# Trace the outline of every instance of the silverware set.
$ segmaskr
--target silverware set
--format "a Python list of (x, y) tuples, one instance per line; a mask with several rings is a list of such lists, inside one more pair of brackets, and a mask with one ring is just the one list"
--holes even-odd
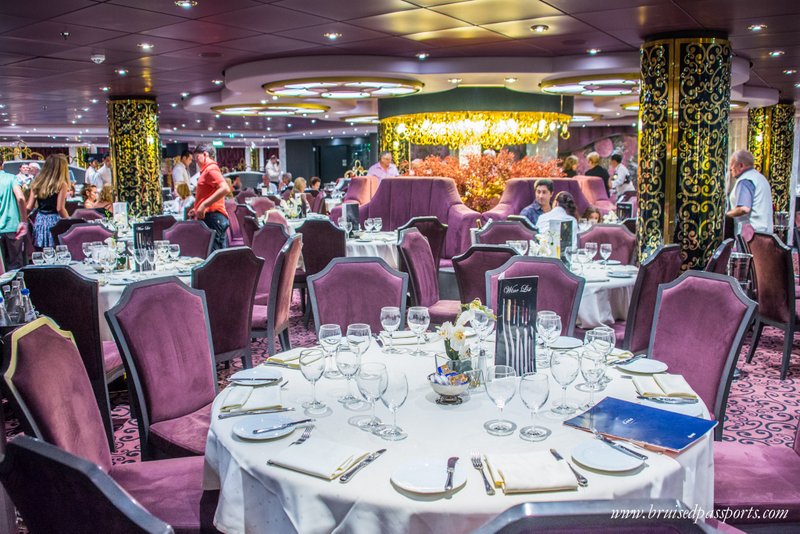
[(254, 429), (252, 432), (253, 435), (259, 435), (265, 433), (286, 429), (294, 426), (302, 424), (317, 421), (314, 419), (303, 419), (269, 427)]
[(527, 302), (509, 298), (504, 304), (505, 307), (502, 320), (502, 336), (505, 347), (506, 364), (514, 368), (520, 374), (534, 371), (534, 334), (532, 321), (534, 319)]
[(285, 408), (261, 409), (241, 411), (237, 412), (221, 413), (218, 415), (218, 419), (224, 419), (241, 416), (252, 415), (260, 415), (278, 413), (293, 411), (296, 409), (292, 407), (287, 407)]
[(592, 428), (591, 430), (595, 437), (612, 448), (627, 455), (638, 459), (644, 461), (648, 459), (648, 456), (637, 452), (622, 445), (614, 441), (599, 433), (596, 429)]
[(387, 452), (385, 448), (377, 451), (373, 453), (368, 456), (344, 473), (339, 479), (340, 483), (345, 483), (349, 482), (355, 474), (365, 467), (371, 463), (384, 453)]
[(477, 452), (473, 452), (471, 456), (471, 462), (474, 468), (480, 472), (484, 481), (485, 489), (487, 495), (495, 495), (495, 490), (493, 484), (490, 483), (483, 469), (483, 464), (481, 454)]
[(558, 461), (565, 461), (568, 466), (575, 476), (579, 486), (582, 487), (588, 487), (588, 479), (583, 475), (576, 470), (571, 463), (567, 461), (553, 448), (550, 448), (550, 452), (554, 457)]
[(698, 399), (694, 399), (678, 397), (656, 396), (648, 396), (638, 395), (637, 398), (663, 404), (682, 405), (692, 404), (696, 404), (700, 401)]
[(314, 425), (308, 425), (305, 429), (301, 436), (296, 440), (289, 445), (299, 445), (305, 442), (310, 436), (312, 432), (315, 427)]

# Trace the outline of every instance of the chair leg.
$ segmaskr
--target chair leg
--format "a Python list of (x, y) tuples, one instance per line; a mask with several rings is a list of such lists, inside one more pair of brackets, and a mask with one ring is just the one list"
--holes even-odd
[(758, 344), (760, 340), (761, 335), (764, 325), (758, 317), (755, 322), (754, 328), (754, 332), (749, 351), (746, 359), (746, 363), (751, 363), (753, 357)]
[(243, 366), (244, 369), (248, 369), (252, 368), (252, 355), (250, 351), (248, 350), (241, 358)]
[(788, 373), (788, 371), (793, 344), (794, 329), (789, 325), (785, 331), (784, 342), (784, 348), (782, 361), (781, 368), (781, 380), (785, 379)]
[(288, 328), (279, 334), (279, 338), (282, 351), (287, 351), (292, 349), (291, 344), (289, 336), (289, 332)]

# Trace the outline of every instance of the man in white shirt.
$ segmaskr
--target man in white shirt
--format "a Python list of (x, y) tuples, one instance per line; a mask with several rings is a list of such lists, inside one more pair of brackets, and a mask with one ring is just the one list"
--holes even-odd
[(615, 191), (617, 199), (624, 193), (634, 191), (634, 187), (630, 178), (630, 174), (627, 168), (622, 163), (622, 156), (616, 153), (611, 156), (609, 169), (610, 179), (610, 189)]
[(385, 178), (391, 178), (399, 175), (399, 171), (392, 161), (392, 154), (388, 151), (384, 151), (379, 154), (378, 162), (373, 165), (368, 169), (367, 174), (369, 176), (374, 176), (381, 180)]
[(111, 168), (111, 160), (110, 155), (106, 154), (103, 159), (103, 164), (97, 172), (95, 179), (98, 190), (102, 190), (105, 185), (111, 185), (113, 184)]
[(96, 186), (97, 184), (95, 180), (99, 164), (96, 158), (92, 157), (89, 157), (88, 162), (89, 164), (85, 170), (84, 181), (85, 184), (94, 185)]
[(740, 234), (744, 224), (751, 224), (755, 231), (773, 233), (773, 209), (770, 185), (766, 178), (754, 168), (754, 156), (746, 150), (738, 150), (732, 154), (729, 164), (729, 171), (732, 178), (736, 179), (729, 197), (729, 210), (726, 215), (734, 219), (735, 227), (735, 234)]
[(265, 166), (264, 176), (262, 178), (262, 182), (264, 186), (269, 186), (270, 183), (275, 184), (279, 182), (281, 174), (279, 161), (276, 155), (274, 154), (270, 156), (269, 160)]
[(190, 177), (187, 170), (192, 161), (193, 155), (187, 150), (181, 154), (178, 162), (174, 166), (172, 171), (173, 191), (177, 192), (177, 188), (180, 183), (185, 183), (189, 186)]
[(16, 180), (18, 185), (22, 188), (27, 188), (32, 181), (33, 177), (30, 173), (30, 169), (28, 164), (24, 163), (20, 165), (18, 174), (16, 176)]

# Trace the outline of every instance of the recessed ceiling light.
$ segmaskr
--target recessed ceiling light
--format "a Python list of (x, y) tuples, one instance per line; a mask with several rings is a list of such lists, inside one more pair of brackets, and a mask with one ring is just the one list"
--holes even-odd
[(749, 30), (753, 32), (759, 32), (767, 28), (767, 24), (755, 24), (748, 26), (748, 30)]
[(428, 58), (429, 57), (429, 53), (425, 52), (419, 52), (421, 53), (417, 53), (416, 56), (419, 60), (424, 60)]
[(263, 105), (267, 103), (267, 100), (263, 99), (259, 101), (261, 102), (260, 103)]
[(128, 70), (124, 69), (121, 68), (116, 70), (116, 73), (121, 76), (124, 76), (128, 74)]
[(94, 98), (89, 101), (93, 104), (94, 104), (98, 103), (98, 99)]
[(793, 85), (797, 88), (800, 88), (800, 82), (796, 83)]
[(215, 79), (211, 81), (213, 84), (218, 86), (223, 84), (224, 83), (223, 80), (217, 79)]
[(197, 5), (197, 1), (193, 0), (176, 0), (175, 3), (176, 6), (186, 9), (189, 9)]
[(597, 48), (589, 48), (591, 49), (587, 49), (587, 53), (591, 55), (595, 55), (601, 52), (601, 49)]
[(519, 80), (518, 79), (514, 77), (508, 77), (504, 79), (505, 82), (510, 84), (514, 83)]
[(171, 105), (170, 103), (171, 107), (175, 108), (179, 105), (176, 103), (171, 103)]
[(549, 30), (549, 26), (544, 24), (536, 24), (538, 25), (533, 25), (530, 27), (531, 31), (535, 32), (536, 33), (543, 33)]
[(101, 87), (101, 89), (103, 92), (108, 92), (110, 91), (110, 87), (106, 86)]
[(138, 43), (137, 46), (143, 50), (145, 51), (149, 51), (153, 49), (154, 47), (155, 46), (151, 43), (146, 42), (142, 43)]
[(769, 56), (772, 57), (779, 57), (785, 54), (786, 53), (782, 50), (774, 50), (769, 52)]
[(180, 96), (184, 98), (186, 98), (190, 95), (189, 94), (188, 92), (184, 92), (180, 93)]
[(457, 84), (461, 82), (462, 80), (462, 78), (452, 78), (448, 79), (448, 82), (452, 84)]
[(323, 34), (324, 37), (332, 41), (336, 40), (342, 36), (342, 34), (337, 32), (328, 32)]
[(797, 73), (797, 70), (795, 69), (785, 69), (787, 70), (783, 70), (783, 74), (786, 75), (792, 75)]

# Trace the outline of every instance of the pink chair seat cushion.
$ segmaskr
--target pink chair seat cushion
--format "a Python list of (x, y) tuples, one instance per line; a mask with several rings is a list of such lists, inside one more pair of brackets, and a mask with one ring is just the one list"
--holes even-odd
[(200, 457), (187, 457), (145, 462), (118, 464), (111, 469), (111, 476), (146, 509), (160, 519), (168, 523), (178, 532), (198, 532), (198, 525), (200, 530), (214, 532), (212, 524), (218, 498), (218, 492), (203, 492), (204, 459)]
[(171, 456), (204, 455), (210, 421), (211, 403), (196, 411), (180, 417), (151, 424), (150, 429), (151, 434), (150, 438), (155, 447)]
[(450, 258), (442, 258), (439, 263), (440, 270), (442, 268), (452, 268), (453, 264), (452, 259)]
[(454, 322), (461, 309), (461, 302), (457, 300), (440, 300), (429, 306), (430, 323), (437, 325), (449, 321)]
[[(714, 447), (715, 477), (714, 497), (716, 509), (731, 507), (734, 510), (748, 509), (752, 507), (756, 509), (788, 509), (789, 513), (786, 521), (800, 521), (800, 455), (789, 447), (779, 446), (746, 445), (734, 442), (715, 442)], [(741, 519), (742, 524), (749, 521)], [(751, 519), (750, 522), (759, 522)]]
[(229, 247), (231, 247), (244, 246), (244, 242), (243, 238), (239, 237), (233, 237), (229, 239)]
[(123, 365), (122, 359), (115, 342), (113, 341), (102, 341), (102, 348), (105, 374), (108, 374), (122, 367)]
[[(268, 313), (268, 306), (256, 304), (253, 308), (252, 323), (252, 327), (257, 328), (266, 328), (266, 325)], [(256, 303), (259, 300), (257, 294)], [(268, 295), (265, 299), (265, 301), (268, 301)]]
[(261, 292), (257, 292), (255, 298), (254, 303), (255, 305), (259, 305), (265, 307), (268, 305), (269, 301), (269, 293), (264, 292), (264, 293)]

